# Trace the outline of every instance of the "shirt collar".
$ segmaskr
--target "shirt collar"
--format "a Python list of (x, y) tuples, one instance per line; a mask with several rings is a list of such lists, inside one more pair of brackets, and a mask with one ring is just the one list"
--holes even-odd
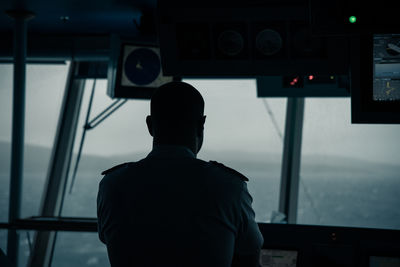
[(185, 146), (173, 145), (154, 145), (152, 150), (148, 155), (147, 157), (175, 158), (184, 157), (196, 158), (196, 156), (189, 148)]

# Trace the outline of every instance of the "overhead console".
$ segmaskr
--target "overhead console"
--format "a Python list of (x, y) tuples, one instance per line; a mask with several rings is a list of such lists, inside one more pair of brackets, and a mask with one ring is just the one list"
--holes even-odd
[[(400, 123), (400, 23), (396, 1), (386, 0), (360, 3), (352, 0), (341, 0), (327, 3), (319, 0), (217, 1), (203, 1), (159, 0), (157, 10), (157, 23), (162, 67), (165, 75), (187, 77), (255, 77), (262, 88), (257, 92), (260, 97), (278, 96), (297, 97), (330, 97), (351, 95), (352, 115), (352, 123)], [(332, 82), (325, 77), (335, 77)], [(313, 77), (323, 78), (317, 82)]]
[(260, 266), (265, 267), (322, 267), (377, 267), (381, 266), (390, 267), (396, 267), (400, 266), (400, 231), (396, 230), (386, 230), (362, 228), (337, 227), (281, 224), (261, 224), (260, 222), (259, 226), (264, 238), (264, 243), (260, 257)]
[(309, 1), (240, 1), (221, 1), (174, 1), (159, 1), (158, 8), (158, 28), (161, 57), (164, 73), (170, 75), (199, 77), (204, 76), (234, 76), (299, 75), (320, 74), (331, 75), (348, 74), (349, 47), (346, 39), (340, 36), (316, 36), (312, 34), (309, 22)]

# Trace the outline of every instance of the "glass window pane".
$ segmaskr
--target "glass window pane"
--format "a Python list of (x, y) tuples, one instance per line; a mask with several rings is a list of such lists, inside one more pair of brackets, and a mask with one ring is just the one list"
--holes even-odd
[(62, 267), (79, 266), (96, 266), (101, 267), (110, 266), (107, 254), (107, 250), (105, 245), (99, 241), (97, 233), (88, 233), (66, 232), (58, 232), (52, 263), (52, 266)]
[[(186, 80), (197, 88), (202, 94), (205, 100), (205, 113), (207, 117), (205, 128), (205, 137), (203, 147), (198, 157), (205, 160), (216, 160), (245, 174), (250, 180), (248, 187), (254, 198), (254, 208), (256, 212), (258, 221), (268, 221), (272, 211), (278, 209), (278, 197), (282, 152), (282, 141), (280, 136), (284, 126), (286, 99), (268, 99), (267, 107), (272, 115), (268, 114), (264, 101), (256, 97), (256, 84), (254, 79), (246, 80)], [(150, 101), (129, 100), (124, 106), (113, 114), (97, 127), (87, 132), (82, 156), (72, 194), (67, 193), (62, 216), (96, 216), (96, 195), (101, 171), (114, 165), (128, 161), (135, 161), (147, 156), (152, 146), (152, 139), (147, 130), (145, 119), (150, 111)], [(91, 115), (92, 119), (113, 101), (106, 95), (106, 81), (99, 80), (97, 84)], [(75, 153), (78, 150), (92, 84), (90, 80), (86, 88), (75, 146)], [(276, 120), (276, 127), (272, 122)]]
[(299, 203), (298, 222), (304, 224), (313, 224), (400, 229), (400, 216), (398, 190), (400, 186), (400, 143), (398, 139), (400, 135), (400, 125), (379, 125), (351, 124), (350, 98), (331, 98), (317, 99), (306, 99), (304, 122)]
[[(57, 125), (69, 65), (45, 65), (27, 64), (26, 93), (25, 134), (23, 187), (22, 198), (22, 205), (21, 216), (24, 217), (38, 215), (38, 211), (42, 192), (47, 172), (49, 160)], [(5, 222), (8, 218), (8, 208), (10, 169), (11, 147), (12, 107), (12, 89), (13, 66), (10, 64), (2, 64), (0, 67), (0, 122), (2, 126), (0, 129), (0, 154), (1, 158), (0, 179), (1, 184), (0, 199), (0, 220)]]
[(228, 80), (186, 80), (199, 90), (205, 100), (205, 114), (206, 116), (204, 143), (198, 157), (205, 160), (215, 160), (242, 173), (249, 178), (248, 187), (253, 199), (253, 205), (257, 222), (269, 222), (272, 212), (278, 209), (280, 177), (282, 153), (282, 132), (284, 128), (286, 105), (286, 98), (257, 99), (256, 83), (255, 79), (230, 79)]
[(57, 126), (67, 77), (69, 64), (61, 65), (33, 65), (29, 64), (27, 68), (26, 93), (25, 143), (23, 195), (23, 202), (21, 213), (22, 217), (38, 215), (40, 203), (45, 182)]
[(8, 221), (9, 189), (10, 176), (11, 138), (11, 128), (12, 106), (12, 84), (13, 70), (11, 64), (0, 64), (0, 137), (0, 207), (0, 221), (4, 222)]
[[(22, 230), (18, 230), (19, 236), (19, 259), (18, 266), (23, 267), (27, 266), (28, 261), (31, 251), (32, 244), (35, 231)], [(7, 254), (7, 233), (8, 231), (4, 229), (0, 229), (0, 247), (5, 254)]]
[(7, 251), (7, 230), (3, 229), (0, 229), (0, 249), (2, 249), (2, 250), (6, 255)]
[(23, 267), (27, 266), (33, 244), (33, 241), (36, 231), (19, 230), (20, 239), (19, 242), (19, 264), (17, 264), (21, 267)]
[[(150, 109), (148, 101), (138, 100), (130, 100), (96, 127), (87, 131), (77, 174), (72, 191), (70, 192), (72, 178), (69, 181), (62, 212), (62, 216), (79, 217), (96, 217), (96, 200), (99, 182), (102, 178), (101, 172), (115, 165), (131, 161), (136, 161), (147, 156), (151, 149), (152, 143), (151, 136), (148, 134), (145, 119), (148, 114)], [(74, 149), (74, 156), (72, 162), (70, 179), (72, 177), (72, 173), (75, 166), (80, 143), (81, 140), (93, 83), (93, 80), (88, 80), (86, 84), (77, 131)], [(90, 118), (90, 121), (99, 114), (114, 101), (106, 95), (107, 80), (97, 80), (95, 92)]]

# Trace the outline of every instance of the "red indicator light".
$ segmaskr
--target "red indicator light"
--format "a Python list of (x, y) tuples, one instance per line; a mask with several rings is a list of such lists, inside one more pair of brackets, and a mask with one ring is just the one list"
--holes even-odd
[(308, 78), (310, 81), (314, 79), (314, 76), (313, 75), (309, 75)]
[(293, 81), (289, 83), (291, 84), (289, 85), (294, 86), (295, 84), (295, 82)]
[(296, 83), (298, 82), (298, 77), (297, 77), (293, 79), (293, 82)]

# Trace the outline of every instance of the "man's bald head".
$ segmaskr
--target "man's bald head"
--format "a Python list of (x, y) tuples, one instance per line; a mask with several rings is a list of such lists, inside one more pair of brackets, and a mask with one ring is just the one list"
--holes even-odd
[(165, 119), (167, 115), (169, 117), (173, 116), (173, 121), (179, 122), (180, 119), (189, 120), (195, 120), (202, 117), (204, 112), (204, 101), (201, 95), (192, 85), (182, 82), (170, 82), (159, 87), (153, 95), (151, 99), (151, 116), (155, 119)]
[(204, 100), (200, 93), (190, 84), (182, 82), (171, 82), (161, 86), (156, 90), (151, 99), (151, 122), (149, 126), (149, 117), (148, 122), (149, 130), (152, 129), (151, 134), (155, 137), (166, 140), (170, 140), (174, 143), (177, 143), (179, 138), (183, 139), (192, 137), (202, 132), (205, 118), (204, 115)]

